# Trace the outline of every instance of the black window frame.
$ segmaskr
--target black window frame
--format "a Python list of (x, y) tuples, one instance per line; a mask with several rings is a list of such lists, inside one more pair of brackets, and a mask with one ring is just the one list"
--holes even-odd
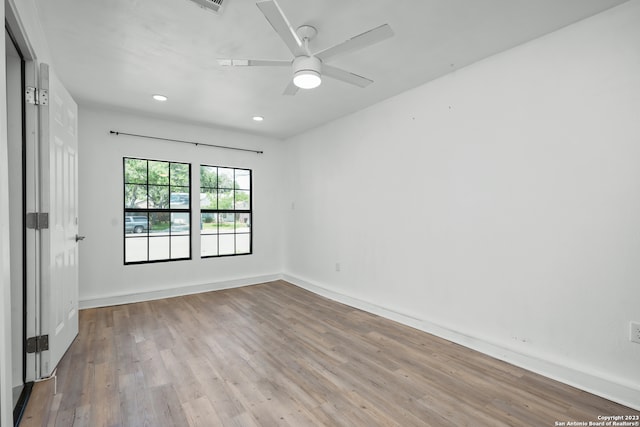
[[(191, 189), (192, 179), (192, 172), (191, 163), (133, 157), (123, 157), (123, 191), (122, 195), (123, 211), (123, 257), (124, 265), (134, 265), (191, 260), (193, 252), (192, 229), (193, 231), (192, 218), (192, 193)], [(169, 243), (169, 258), (157, 259), (149, 259), (150, 249), (152, 239), (165, 236), (152, 236), (150, 231), (151, 227), (151, 214), (169, 214), (169, 227), (168, 231)], [(189, 219), (189, 232), (186, 234), (178, 234), (174, 236), (185, 236), (189, 238), (188, 249), (189, 247), (188, 257), (171, 258), (171, 252), (172, 238), (174, 231), (171, 222), (171, 218), (174, 213), (186, 214)], [(127, 238), (147, 238), (147, 260), (127, 261)], [(147, 200), (145, 208), (135, 208), (127, 207), (126, 198), (128, 184), (131, 185), (147, 185), (146, 194)], [(147, 162), (146, 184), (142, 184), (137, 182), (127, 182), (126, 165), (128, 160), (135, 160)], [(149, 202), (150, 198), (149, 191), (149, 186), (167, 186), (169, 198), (167, 208), (149, 208)], [(149, 184), (149, 162), (168, 163), (168, 169), (167, 184)], [(142, 236), (127, 236), (127, 223), (126, 218), (129, 216), (147, 216), (147, 227), (146, 234), (140, 233)], [(187, 208), (181, 208), (171, 207), (172, 187), (177, 188), (188, 189), (189, 202)], [(186, 166), (188, 169), (188, 181), (187, 185), (171, 185), (171, 172), (173, 164)]]
[[(201, 178), (200, 187), (200, 194), (207, 193), (205, 190), (215, 190), (217, 199), (215, 209), (202, 207), (202, 196), (200, 202), (200, 241), (201, 245), (200, 254), (201, 259), (251, 255), (253, 254), (253, 237), (254, 233), (253, 220), (253, 170), (248, 168), (200, 164), (199, 172), (202, 179), (202, 168), (216, 168), (216, 187), (203, 186)], [(217, 223), (218, 233), (204, 233), (203, 214), (216, 214), (218, 219), (220, 215), (231, 214), (235, 215), (240, 214), (248, 215), (249, 228), (249, 232), (236, 232), (237, 221), (234, 220), (234, 233), (220, 233), (219, 222)], [(203, 243), (203, 236), (210, 236), (214, 235), (217, 236), (217, 255), (203, 255), (202, 251)], [(220, 169), (230, 169), (234, 171), (234, 188), (220, 187), (219, 172)], [(220, 190), (234, 190), (233, 209), (219, 209), (220, 194)], [(234, 235), (234, 253), (228, 254), (220, 254), (220, 235)], [(236, 190), (245, 191), (249, 191), (249, 205), (248, 209), (239, 209), (235, 208), (236, 202)], [(249, 189), (235, 188), (236, 180), (236, 170), (248, 172), (249, 178)], [(237, 250), (237, 235), (249, 235), (249, 252), (235, 253)]]

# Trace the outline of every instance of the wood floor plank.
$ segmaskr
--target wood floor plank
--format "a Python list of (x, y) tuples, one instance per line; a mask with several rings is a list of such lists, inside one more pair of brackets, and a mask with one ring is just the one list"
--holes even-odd
[[(80, 311), (80, 333), (58, 367), (58, 391), (47, 417), (25, 417), (24, 426), (32, 426), (37, 419), (50, 426), (86, 425), (91, 426), (379, 426), (553, 426), (556, 421), (597, 421), (598, 415), (639, 415), (639, 412), (535, 374), (445, 340), (356, 309), (326, 299), (281, 281), (247, 287), (112, 307)], [(35, 397), (28, 403), (27, 414), (34, 405), (45, 397)]]
[(190, 427), (208, 427), (214, 425), (223, 425), (222, 421), (218, 416), (211, 403), (204, 395), (202, 397), (186, 403), (182, 405)]
[[(34, 384), (29, 401), (22, 418), (20, 425), (23, 427), (38, 427), (47, 425), (49, 422), (49, 408), (54, 406), (53, 400), (54, 398), (54, 379), (48, 380)], [(37, 402), (41, 403), (39, 405), (35, 405), (30, 402)]]

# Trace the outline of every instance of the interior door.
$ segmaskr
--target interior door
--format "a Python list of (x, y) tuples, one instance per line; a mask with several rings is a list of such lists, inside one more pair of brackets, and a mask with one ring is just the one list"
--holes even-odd
[(78, 222), (77, 143), (77, 105), (47, 64), (40, 64), (40, 138), (41, 162), (41, 212), (48, 213), (48, 228), (44, 228), (41, 241), (41, 304), (42, 322), (41, 335), (48, 335), (48, 350), (41, 353), (40, 374), (41, 378), (50, 376), (60, 360), (78, 333)]

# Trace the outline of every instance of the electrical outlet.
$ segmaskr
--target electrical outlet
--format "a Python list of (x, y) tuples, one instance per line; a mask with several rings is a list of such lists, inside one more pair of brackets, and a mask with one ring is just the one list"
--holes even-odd
[(630, 341), (633, 342), (640, 344), (640, 322), (630, 322)]
[(341, 270), (341, 266), (339, 262), (335, 264), (335, 270), (336, 272), (340, 272)]

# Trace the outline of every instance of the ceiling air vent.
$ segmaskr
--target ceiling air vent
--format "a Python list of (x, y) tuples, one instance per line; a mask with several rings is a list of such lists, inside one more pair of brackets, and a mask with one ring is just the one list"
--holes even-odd
[(205, 9), (210, 10), (217, 14), (221, 14), (223, 10), (223, 5), (227, 3), (230, 0), (190, 0)]

